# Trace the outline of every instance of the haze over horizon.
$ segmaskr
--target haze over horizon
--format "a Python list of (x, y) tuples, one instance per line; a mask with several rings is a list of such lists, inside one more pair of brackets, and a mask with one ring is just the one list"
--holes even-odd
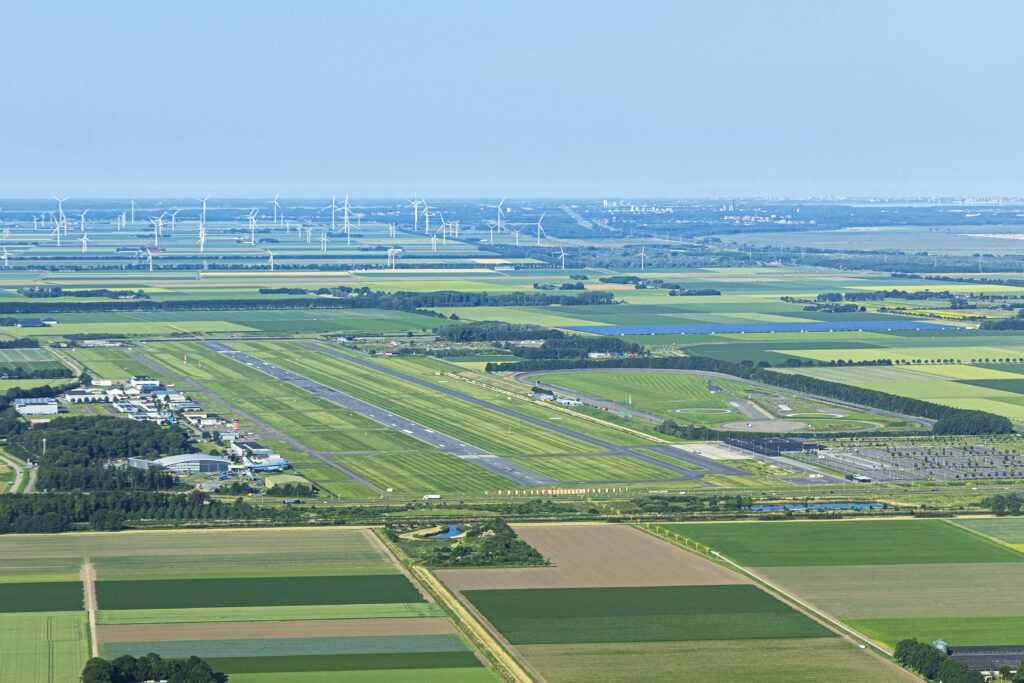
[(822, 197), (1021, 196), (1024, 142), (1013, 134), (1024, 97), (1015, 86), (1024, 51), (1018, 37), (1024, 6), (1011, 2), (787, 3), (642, 3), (625, 11), (619, 3), (278, 3), (232, 1), (217, 3), (8, 3), (0, 8), (0, 21), (10, 29), (1, 44), (0, 197), (160, 197), (329, 196), (334, 192), (366, 197), (404, 197), (416, 193), (439, 197)]

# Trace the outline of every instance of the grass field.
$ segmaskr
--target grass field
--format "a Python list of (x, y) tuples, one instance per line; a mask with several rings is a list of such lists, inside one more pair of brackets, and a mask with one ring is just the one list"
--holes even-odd
[(213, 579), (180, 579), (96, 581), (97, 600), (101, 608), (109, 610), (220, 607), (319, 605), (335, 605), (372, 603), (404, 603), (422, 600), (422, 596), (403, 574), (380, 575), (260, 577)]
[(954, 646), (1020, 645), (1020, 634), (1024, 632), (1024, 615), (1009, 616), (954, 616), (950, 617), (853, 619), (847, 620), (850, 625), (873, 639), (892, 648), (898, 642), (906, 638), (916, 638), (922, 642), (933, 642), (939, 638)]
[(378, 487), (384, 489), (391, 488), (398, 494), (446, 493), (468, 491), (483, 491), (498, 488), (515, 488), (516, 483), (448, 453), (436, 451), (359, 456), (335, 456), (335, 460), (363, 476)]
[(331, 605), (311, 605), (240, 607), (206, 607), (153, 609), (97, 610), (97, 621), (99, 625), (148, 624), (272, 621), (298, 621), (328, 619), (351, 619), (410, 618), (443, 616), (444, 612), (436, 604), (422, 602)]
[(123, 654), (130, 654), (137, 657), (150, 652), (160, 652), (164, 657), (183, 658), (195, 655), (206, 659), (232, 657), (253, 657), (343, 655), (405, 653), (458, 652), (467, 650), (462, 640), (455, 634), (323, 637), (309, 638), (297, 637), (275, 638), (269, 633), (267, 638), (154, 641), (106, 643), (103, 648), (108, 658), (114, 658)]
[[(367, 654), (316, 655), (212, 658), (208, 660), (214, 670), (227, 673), (233, 683), (236, 674), (250, 673), (263, 674), (267, 673), (371, 671), (375, 670), (432, 669), (453, 669), (467, 667), (481, 667), (480, 662), (472, 651), (456, 652), (427, 652)], [(302, 677), (293, 680), (310, 680)]]
[(0, 613), (0, 680), (21, 683), (77, 681), (88, 657), (88, 632), (85, 611), (65, 612)]
[(810, 522), (758, 522), (667, 525), (671, 530), (700, 541), (743, 565), (755, 567), (948, 563), (1023, 562), (1024, 555), (940, 520), (872, 520), (866, 521)]
[(806, 638), (827, 636), (831, 632), (752, 585), (726, 585), (722, 586), (671, 586), (649, 587), (463, 591), (465, 595), (512, 644), (593, 643), (778, 638)]
[[(490, 670), (477, 666), (468, 666), (464, 668), (446, 668), (440, 665), (438, 668), (428, 669), (350, 670), (291, 672), (232, 673), (231, 683), (493, 683), (499, 680)], [(442, 664), (439, 660), (434, 659), (430, 663)]]
[(1001, 518), (957, 519), (955, 523), (960, 526), (1009, 544), (1018, 545), (1024, 544), (1024, 518), (1018, 517), (1005, 517)]
[(613, 482), (639, 481), (676, 478), (677, 474), (642, 461), (623, 456), (541, 456), (539, 457), (528, 457), (510, 458), (511, 461), (557, 480), (567, 482), (587, 482), (592, 481)]
[(77, 610), (83, 607), (84, 599), (81, 582), (47, 582), (31, 583), (0, 584), (0, 611), (9, 613), (18, 612), (60, 612)]

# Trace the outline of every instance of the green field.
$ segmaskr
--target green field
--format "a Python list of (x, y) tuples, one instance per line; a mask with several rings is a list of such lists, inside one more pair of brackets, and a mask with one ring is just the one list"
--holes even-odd
[(382, 575), (316, 576), (297, 576), (287, 577), (273, 576), (224, 579), (177, 579), (96, 581), (97, 603), (105, 610), (222, 607), (316, 605), (335, 605), (373, 603), (404, 603), (422, 600), (422, 596), (403, 574)]
[(848, 619), (847, 623), (871, 638), (892, 648), (902, 639), (915, 638), (922, 642), (932, 642), (941, 639), (954, 646), (1020, 645), (1020, 634), (1024, 632), (1024, 615), (1008, 616), (964, 616), (919, 618)]
[(395, 453), (361, 456), (335, 456), (335, 460), (363, 476), (380, 489), (392, 488), (398, 495), (474, 491), (483, 491), (498, 488), (514, 488), (516, 483), (449, 453), (437, 451), (423, 452)]
[(574, 456), (526, 457), (510, 458), (511, 461), (557, 480), (565, 482), (618, 482), (669, 479), (678, 477), (677, 473), (625, 456), (598, 456)]
[(779, 638), (813, 638), (831, 635), (829, 631), (756, 587), (748, 585), (723, 586), (674, 586), (631, 588), (590, 588), (463, 591), (465, 595), (512, 644), (557, 644)]
[[(229, 673), (233, 682), (236, 674), (255, 673), (330, 672), (389, 670), (418, 669), (455, 669), (465, 667), (481, 667), (480, 662), (473, 652), (424, 652), (372, 654), (278, 656), (212, 658), (208, 660), (215, 671)], [(303, 681), (310, 679), (299, 677)]]
[(951, 563), (964, 562), (979, 563), (1023, 562), (1024, 555), (940, 520), (860, 520), (829, 522), (758, 522), (667, 525), (670, 529), (707, 545), (739, 563), (751, 567)]
[[(21, 683), (71, 681), (77, 681), (88, 657), (88, 630), (85, 611), (0, 613), (0, 680)], [(81, 603), (76, 607), (81, 610)]]
[(453, 634), (442, 635), (360, 636), (306, 638), (297, 637), (200, 640), (155, 641), (107, 643), (103, 648), (107, 657), (112, 659), (124, 654), (140, 657), (150, 652), (159, 652), (165, 657), (184, 658), (194, 655), (202, 658), (304, 656), (371, 654), (450, 652), (466, 651), (466, 646), (458, 636)]
[(73, 611), (82, 608), (84, 599), (81, 582), (45, 582), (33, 583), (25, 582), (23, 583), (8, 583), (0, 584), (0, 611), (8, 613), (21, 612), (58, 612)]
[(958, 525), (996, 539), (1005, 543), (1019, 545), (1024, 544), (1024, 518), (1018, 517), (1006, 517), (1002, 518), (957, 519), (955, 523)]
[[(371, 670), (365, 669), (321, 671), (237, 673), (231, 673), (231, 683), (493, 683), (499, 680), (492, 672), (477, 665), (468, 664), (463, 668), (445, 668), (441, 657), (431, 657), (428, 663), (438, 663), (438, 668), (428, 669), (422, 668)], [(362, 661), (374, 663), (374, 659)], [(469, 661), (462, 657), (459, 661)]]
[(387, 603), (332, 605), (314, 605), (239, 607), (209, 607), (154, 609), (97, 610), (97, 623), (101, 625), (134, 624), (155, 624), (266, 621), (293, 621), (333, 619), (410, 618), (444, 616), (443, 610), (434, 603), (420, 602), (405, 603)]

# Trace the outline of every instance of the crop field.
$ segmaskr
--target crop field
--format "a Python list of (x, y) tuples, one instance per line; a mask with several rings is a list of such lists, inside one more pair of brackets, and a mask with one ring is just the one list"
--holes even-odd
[(516, 483), (448, 453), (437, 451), (423, 452), (390, 453), (381, 455), (335, 456), (335, 460), (365, 477), (381, 489), (393, 488), (396, 494), (447, 493), (465, 491), (478, 491), (481, 495), (484, 491), (500, 488), (516, 488)]
[(668, 479), (677, 478), (676, 473), (658, 467), (645, 462), (624, 456), (539, 456), (510, 458), (511, 461), (557, 480), (565, 482), (618, 482)]
[[(261, 681), (316, 680), (303, 677), (308, 672), (340, 673), (341, 680), (365, 671), (404, 677), (407, 672), (430, 670), (451, 672), (447, 680), (491, 680), (491, 675), (439, 606), (424, 597), (373, 534), (355, 529), (249, 529), (212, 531), (170, 531), (0, 536), (0, 679), (33, 682), (76, 680), (88, 655), (89, 630), (83, 600), (83, 583), (68, 576), (89, 556), (97, 569), (97, 631), (102, 655), (159, 653), (166, 657), (202, 656), (210, 659), (216, 670)], [(29, 581), (41, 574), (51, 581)]]
[(306, 347), (291, 348), (287, 345), (260, 343), (233, 346), (330, 387), (498, 455), (514, 455), (576, 453), (592, 450), (589, 444), (553, 431), (549, 432), (521, 424), (516, 420), (422, 386), (411, 384), (393, 376), (322, 354), (312, 357)]
[(955, 524), (985, 535), (1007, 544), (1016, 545), (1024, 545), (1024, 518), (1003, 517), (1005, 518), (998, 518), (957, 519)]
[(592, 643), (821, 637), (830, 634), (826, 629), (754, 586), (736, 585), (732, 586), (685, 586), (469, 591), (462, 592), (512, 644)]
[(93, 375), (101, 378), (125, 380), (134, 375), (158, 375), (150, 367), (130, 356), (128, 350), (123, 348), (78, 348), (66, 350), (71, 356), (86, 366)]
[(977, 536), (940, 520), (860, 520), (831, 522), (758, 522), (668, 525), (671, 529), (703, 543), (745, 566), (758, 567), (785, 566), (810, 566), (949, 563), (962, 562), (982, 563), (1024, 562), (1024, 555)]

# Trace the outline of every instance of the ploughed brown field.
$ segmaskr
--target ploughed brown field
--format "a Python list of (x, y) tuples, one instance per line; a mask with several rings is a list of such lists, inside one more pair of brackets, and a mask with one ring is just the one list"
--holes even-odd
[(98, 626), (98, 634), (100, 642), (181, 641), (211, 639), (221, 640), (232, 639), (296, 638), (355, 636), (429, 635), (457, 633), (448, 618), (438, 617), (420, 618), (381, 618), (334, 620), (235, 622), (188, 623), (144, 625), (134, 624)]
[(612, 587), (688, 585), (717, 585), (749, 583), (740, 575), (629, 526), (605, 524), (571, 524), (567, 525), (513, 525), (518, 535), (553, 563), (555, 567), (502, 568), (436, 570), (436, 574), (451, 590)]

